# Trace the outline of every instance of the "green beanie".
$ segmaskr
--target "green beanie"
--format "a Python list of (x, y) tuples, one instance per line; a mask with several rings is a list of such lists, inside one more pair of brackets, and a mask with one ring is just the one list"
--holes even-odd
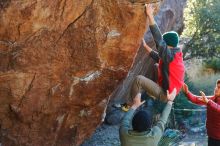
[(163, 38), (164, 40), (168, 46), (177, 47), (177, 46), (179, 42), (179, 35), (174, 31), (169, 31), (171, 32), (167, 32), (163, 34)]

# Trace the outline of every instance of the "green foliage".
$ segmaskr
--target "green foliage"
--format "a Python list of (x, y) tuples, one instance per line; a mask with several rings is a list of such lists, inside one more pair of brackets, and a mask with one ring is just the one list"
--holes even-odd
[[(220, 57), (220, 11), (220, 0), (188, 0), (187, 5), (187, 7), (184, 12), (185, 24), (185, 29), (183, 33), (183, 36), (190, 39), (184, 48), (183, 52), (184, 54), (185, 59), (189, 59), (195, 57), (201, 57), (206, 58), (216, 56), (216, 57)], [(186, 58), (186, 54), (188, 55)]]
[(218, 58), (212, 58), (205, 61), (205, 67), (208, 68), (212, 68), (215, 72), (220, 71), (220, 59)]
[[(193, 83), (196, 87), (197, 88), (202, 91), (207, 95), (213, 95), (214, 89), (215, 88), (217, 79), (219, 79), (220, 78), (220, 74), (218, 73), (214, 74), (206, 73), (208, 74), (201, 75), (197, 75), (197, 77), (192, 81)], [(199, 94), (199, 93), (197, 90), (196, 92), (192, 92), (195, 94)]]

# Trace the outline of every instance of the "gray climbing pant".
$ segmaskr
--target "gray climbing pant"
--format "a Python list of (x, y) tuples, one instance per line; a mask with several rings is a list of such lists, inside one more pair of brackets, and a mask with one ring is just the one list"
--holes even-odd
[(167, 97), (166, 94), (160, 86), (156, 83), (148, 78), (145, 77), (141, 75), (138, 75), (133, 82), (131, 89), (130, 98), (129, 100), (132, 102), (133, 98), (139, 93), (144, 92), (142, 91), (146, 91), (148, 95), (152, 97), (153, 99), (157, 99), (161, 101), (165, 102), (167, 101)]

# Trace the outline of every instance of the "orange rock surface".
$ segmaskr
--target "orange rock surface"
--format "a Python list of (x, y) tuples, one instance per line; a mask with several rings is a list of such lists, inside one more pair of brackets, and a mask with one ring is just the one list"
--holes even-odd
[[(143, 36), (146, 29), (146, 18), (143, 3), (154, 3), (156, 0), (46, 0), (24, 0), (20, 1), (4, 0), (0, 2), (0, 114), (1, 143), (5, 146), (62, 146), (79, 145), (84, 139), (90, 135), (101, 121), (103, 112), (106, 106), (107, 100), (119, 83), (126, 77), (128, 72), (131, 67)], [(159, 7), (159, 2), (154, 5)]]

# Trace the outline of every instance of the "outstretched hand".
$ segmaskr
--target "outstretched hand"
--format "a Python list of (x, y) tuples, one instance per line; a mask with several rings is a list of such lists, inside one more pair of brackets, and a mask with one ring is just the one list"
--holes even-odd
[(187, 94), (189, 92), (188, 87), (184, 82), (182, 89), (185, 94)]
[(209, 100), (206, 96), (204, 92), (200, 91), (200, 93), (202, 97), (202, 101), (206, 103), (208, 103)]
[(177, 90), (176, 89), (175, 87), (171, 93), (169, 93), (168, 89), (167, 92), (167, 100), (169, 101), (173, 101), (175, 99)]

